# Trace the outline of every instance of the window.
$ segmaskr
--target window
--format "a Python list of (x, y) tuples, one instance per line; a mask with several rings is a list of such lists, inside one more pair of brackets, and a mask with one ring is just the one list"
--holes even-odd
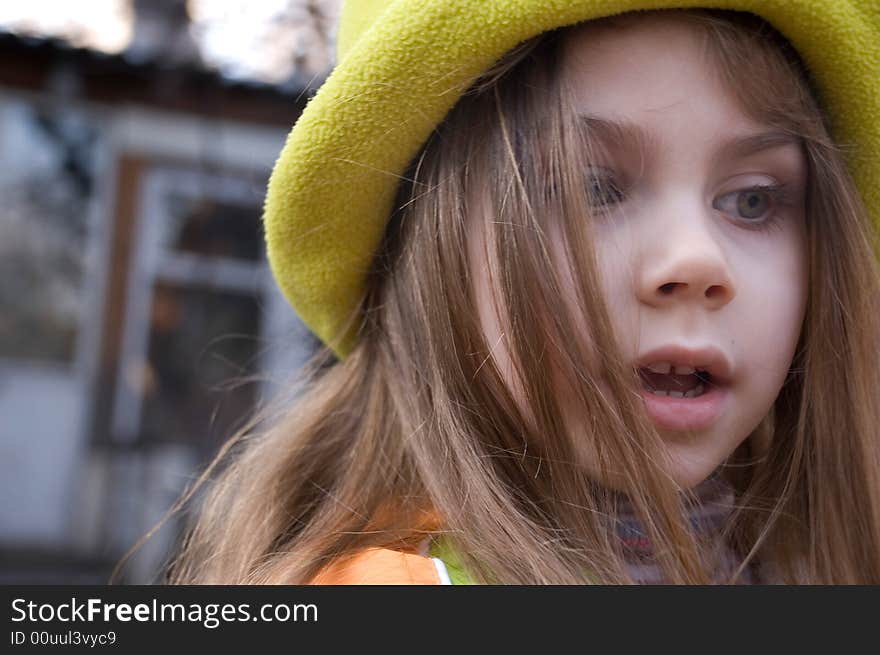
[(272, 279), (264, 256), (261, 226), (261, 202), (266, 179), (249, 180), (245, 178), (155, 167), (144, 176), (129, 289), (112, 427), (113, 439), (132, 444), (187, 443), (201, 458), (207, 457), (249, 414), (257, 400), (259, 388), (253, 382), (260, 377)]

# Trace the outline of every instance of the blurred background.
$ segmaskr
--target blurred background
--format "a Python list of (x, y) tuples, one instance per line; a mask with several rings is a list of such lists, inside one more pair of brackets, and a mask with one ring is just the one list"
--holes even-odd
[[(332, 65), (339, 0), (1, 0), (0, 5), (0, 481), (0, 583), (104, 584), (118, 560), (165, 512), (221, 445), (248, 417), (255, 404), (270, 399), (317, 346), (278, 291), (266, 264), (260, 218), (266, 180), (291, 126)], [(170, 521), (126, 566), (121, 583), (154, 583), (183, 526)]]

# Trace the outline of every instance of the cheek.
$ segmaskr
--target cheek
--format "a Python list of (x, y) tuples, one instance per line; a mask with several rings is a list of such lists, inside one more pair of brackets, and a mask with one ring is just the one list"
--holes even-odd
[(733, 320), (731, 335), (738, 339), (736, 350), (748, 364), (748, 370), (744, 371), (744, 394), (761, 410), (769, 410), (786, 382), (803, 328), (809, 289), (809, 269), (804, 235), (799, 228), (779, 237), (762, 257), (752, 257), (741, 265), (741, 291), (736, 310), (730, 313)]
[(748, 306), (737, 311), (744, 329), (750, 325), (757, 327), (761, 333), (760, 342), (792, 354), (801, 332), (807, 304), (809, 275), (805, 238), (799, 226), (775, 241), (775, 247), (769, 249), (759, 257), (752, 257), (739, 266), (741, 285), (744, 294), (748, 294)]
[[(616, 245), (594, 233), (593, 237), (595, 245), (597, 273), (601, 291), (607, 307), (612, 314), (621, 307), (621, 302), (625, 300), (624, 289), (620, 283), (624, 276), (621, 262), (628, 260), (618, 254), (608, 254), (619, 249)], [(586, 311), (577, 307), (577, 294), (573, 266), (566, 256), (560, 227), (554, 224), (549, 227), (551, 253), (558, 271), (563, 297), (577, 328), (577, 333), (585, 336), (592, 334), (588, 324), (589, 320)]]
[(639, 304), (635, 295), (635, 271), (633, 261), (632, 242), (621, 242), (618, 238), (609, 238), (599, 230), (597, 236), (597, 271), (606, 305), (615, 333), (626, 353), (638, 351), (639, 329), (642, 318), (639, 313)]

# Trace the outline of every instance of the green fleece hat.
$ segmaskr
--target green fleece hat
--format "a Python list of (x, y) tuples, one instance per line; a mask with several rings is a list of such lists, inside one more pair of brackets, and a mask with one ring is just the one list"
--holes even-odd
[[(302, 320), (340, 357), (345, 357), (355, 345), (366, 278), (392, 210), (400, 175), (471, 82), (512, 47), (538, 34), (558, 27), (638, 9), (704, 8), (706, 3), (620, 0), (355, 0), (344, 3), (338, 35), (338, 64), (296, 122), (277, 161), (269, 183), (264, 216), (269, 261), (281, 289)], [(809, 68), (833, 122), (836, 141), (857, 146), (847, 163), (874, 221), (880, 220), (880, 0), (715, 0), (710, 8), (747, 11), (765, 18), (791, 42)]]

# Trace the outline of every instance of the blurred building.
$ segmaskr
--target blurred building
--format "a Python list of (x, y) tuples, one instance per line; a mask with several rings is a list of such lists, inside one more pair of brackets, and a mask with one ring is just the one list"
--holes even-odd
[[(209, 68), (188, 38), (180, 2), (135, 2), (134, 9), (149, 13), (150, 29), (134, 29), (130, 49), (108, 54), (55, 37), (0, 32), (0, 476), (3, 492), (0, 507), (0, 583), (105, 583), (117, 559), (161, 517), (187, 484), (260, 401), (270, 398), (317, 345), (276, 289), (266, 264), (260, 218), (266, 180), (286, 134), (323, 76), (294, 66), (285, 78), (269, 82), (230, 77)], [(173, 520), (133, 558), (122, 581), (153, 582), (181, 527)]]

